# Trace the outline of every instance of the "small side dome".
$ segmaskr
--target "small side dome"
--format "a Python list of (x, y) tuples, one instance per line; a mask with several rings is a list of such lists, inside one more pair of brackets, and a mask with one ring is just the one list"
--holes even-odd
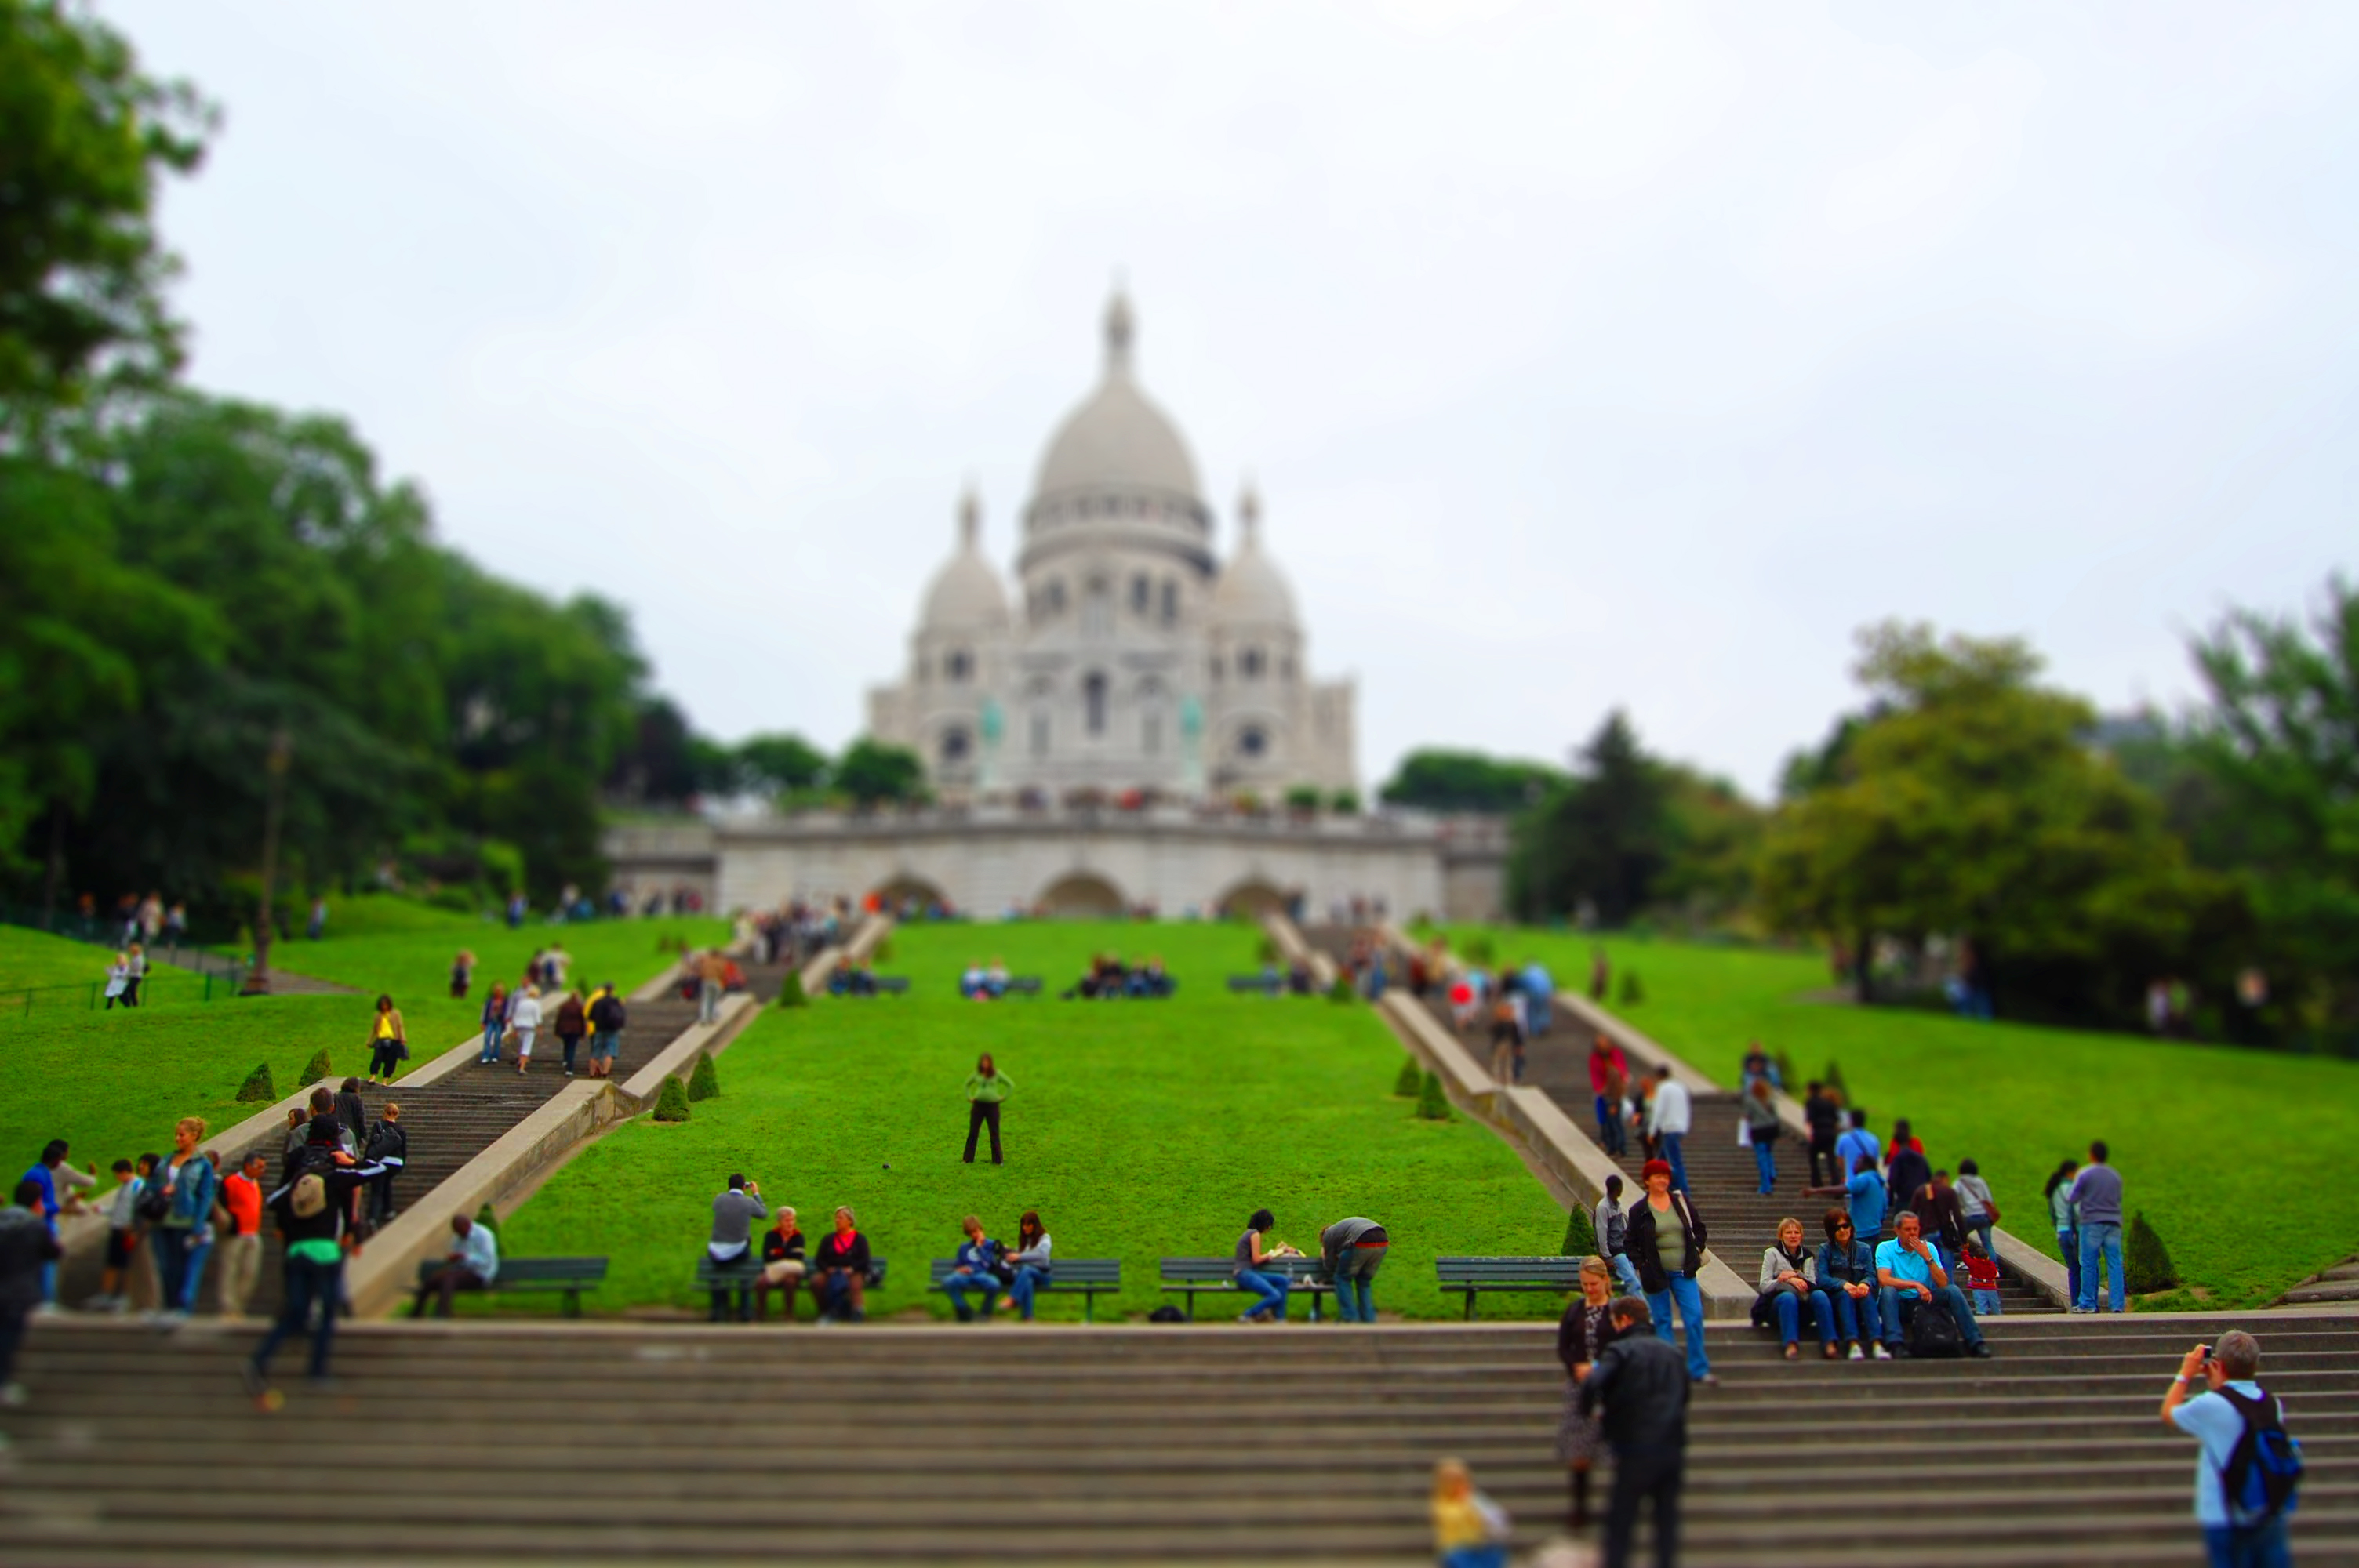
[(980, 507), (972, 491), (962, 501), (959, 516), (961, 535), (960, 547), (938, 572), (927, 590), (920, 620), (920, 632), (1005, 632), (1012, 623), (1009, 598), (999, 573), (982, 554), (979, 542)]
[(1212, 596), (1211, 617), (1219, 625), (1295, 628), (1299, 625), (1293, 596), (1285, 578), (1261, 546), (1258, 534), (1259, 503), (1250, 486), (1238, 502), (1241, 538), (1237, 550), (1223, 568)]

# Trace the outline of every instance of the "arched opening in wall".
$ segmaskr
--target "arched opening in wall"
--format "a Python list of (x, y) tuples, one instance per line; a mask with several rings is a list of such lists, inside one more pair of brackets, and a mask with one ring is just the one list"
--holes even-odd
[(973, 739), (969, 730), (962, 725), (952, 725), (942, 730), (938, 741), (938, 758), (942, 767), (954, 769), (964, 765), (973, 754)]
[(1241, 677), (1246, 679), (1258, 679), (1264, 666), (1264, 657), (1259, 648), (1248, 648), (1241, 653), (1238, 658), (1238, 665)]
[(1160, 616), (1163, 622), (1168, 625), (1175, 622), (1178, 617), (1178, 582), (1174, 579), (1167, 579), (1161, 583), (1160, 595)]
[(1235, 741), (1237, 755), (1249, 762), (1257, 762), (1266, 755), (1269, 749), (1269, 736), (1263, 728), (1256, 724), (1247, 724), (1237, 731)]
[(1215, 906), (1223, 918), (1258, 920), (1271, 914), (1284, 913), (1288, 903), (1281, 891), (1265, 880), (1254, 879), (1236, 884), (1222, 895)]
[(954, 650), (946, 656), (944, 665), (947, 679), (954, 683), (962, 683), (968, 679), (973, 670), (973, 660), (969, 653), (964, 650)]
[(897, 873), (870, 891), (883, 907), (897, 914), (912, 909), (921, 914), (936, 911), (951, 912), (954, 907), (939, 884), (920, 875), (905, 871)]
[(1137, 614), (1144, 615), (1148, 611), (1151, 590), (1150, 579), (1145, 575), (1141, 574), (1132, 578), (1130, 599), (1132, 611)]
[(1082, 687), (1085, 726), (1087, 733), (1093, 737), (1103, 735), (1106, 722), (1108, 683), (1105, 676), (1099, 672), (1092, 672), (1083, 678)]
[(1119, 891), (1103, 877), (1088, 871), (1074, 871), (1053, 881), (1039, 895), (1036, 902), (1040, 913), (1050, 918), (1095, 919), (1120, 917), (1128, 906)]

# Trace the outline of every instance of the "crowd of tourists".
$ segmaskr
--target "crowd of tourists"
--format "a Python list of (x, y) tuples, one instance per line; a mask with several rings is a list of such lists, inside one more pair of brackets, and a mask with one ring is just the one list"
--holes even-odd
[(578, 984), (565, 990), (560, 948), (556, 957), (538, 956), (513, 989), (495, 981), (485, 995), (479, 1017), (481, 1032), (476, 1066), (499, 1066), (512, 1060), (519, 1076), (528, 1074), (538, 1043), (544, 1028), (556, 1038), (563, 1076), (571, 1078), (580, 1071), (592, 1079), (611, 1076), (628, 1016), (627, 1007), (611, 980), (592, 989)]
[(1167, 970), (1159, 956), (1152, 956), (1140, 962), (1127, 962), (1118, 954), (1107, 953), (1095, 956), (1083, 974), (1068, 989), (1059, 994), (1061, 1000), (1167, 1000), (1176, 992), (1177, 981)]

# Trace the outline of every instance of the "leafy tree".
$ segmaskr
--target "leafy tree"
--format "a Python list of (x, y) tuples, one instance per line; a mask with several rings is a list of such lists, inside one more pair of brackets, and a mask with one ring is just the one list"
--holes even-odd
[(1576, 774), (1553, 791), (1516, 826), (1516, 855), (1511, 864), (1511, 901), (1527, 916), (1564, 913), (1585, 902), (1593, 905), (1603, 925), (1618, 927), (1647, 905), (1673, 853), (1672, 780), (1665, 767), (1645, 753), (1625, 715), (1616, 708), (1579, 752)]
[(1496, 759), (1479, 752), (1420, 749), (1403, 757), (1393, 777), (1377, 793), (1384, 803), (1440, 812), (1510, 814), (1523, 810), (1564, 777), (1560, 770), (1542, 763)]
[[(2019, 640), (1936, 639), (1930, 628), (1889, 623), (1864, 632), (1857, 675), (1877, 704), (1843, 749), (1831, 781), (1782, 806), (1770, 827), (1758, 876), (1763, 911), (1779, 927), (1839, 935), (1864, 954), (1879, 934), (1914, 942), (1940, 933), (1963, 938), (1980, 959), (1984, 984), (2045, 1011), (2084, 1016), (2130, 1010), (2147, 977), (2194, 960), (2236, 924), (2238, 914), (2224, 887), (2192, 869), (2151, 798), (2125, 777), (2111, 759), (2082, 743), (2095, 715), (2081, 699), (2036, 686), (2038, 658)], [(1860, 965), (1862, 997), (1867, 996), (1867, 965)]]
[(834, 785), (863, 806), (917, 799), (922, 791), (923, 765), (914, 752), (864, 737), (853, 742), (836, 765), (833, 777)]
[(2175, 761), (2194, 763), (2169, 771), (2165, 803), (2204, 864), (2233, 871), (2248, 890), (2277, 965), (2308, 992), (2311, 1025), (2359, 1016), (2359, 587), (2339, 576), (2329, 582), (2325, 603), (2305, 627), (2298, 619), (2240, 611), (2226, 618), (2194, 651), (2212, 699)]
[(215, 116), (190, 86), (145, 76), (126, 39), (82, 9), (49, 0), (0, 0), (0, 447), (15, 448), (44, 434), (60, 411), (92, 408), (118, 393), (162, 383), (181, 362), (181, 330), (166, 310), (162, 288), (177, 268), (151, 222), (161, 178), (195, 168)]
[(830, 763), (825, 754), (798, 734), (756, 734), (739, 743), (734, 750), (735, 762), (747, 789), (772, 794), (817, 788), (827, 777)]

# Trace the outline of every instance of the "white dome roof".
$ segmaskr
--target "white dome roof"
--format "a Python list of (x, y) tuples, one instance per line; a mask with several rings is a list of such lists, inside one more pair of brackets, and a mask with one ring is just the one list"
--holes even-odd
[(1006, 630), (1012, 620), (1007, 592), (999, 573), (983, 555), (979, 544), (979, 507), (972, 493), (961, 503), (961, 546), (935, 576), (926, 593), (920, 621), (921, 632), (953, 631), (995, 632)]
[(1197, 500), (1200, 494), (1194, 464), (1179, 432), (1168, 416), (1145, 395), (1131, 374), (1129, 351), (1134, 324), (1126, 300), (1118, 294), (1109, 305), (1105, 324), (1106, 370), (1099, 387), (1065, 421), (1051, 440), (1036, 477), (1036, 497), (1073, 489), (1157, 489)]
[(1249, 490), (1239, 502), (1241, 537), (1237, 550), (1222, 569), (1212, 598), (1211, 613), (1214, 622), (1229, 626), (1295, 627), (1298, 623), (1294, 597), (1282, 573), (1261, 546), (1258, 535), (1258, 500)]

